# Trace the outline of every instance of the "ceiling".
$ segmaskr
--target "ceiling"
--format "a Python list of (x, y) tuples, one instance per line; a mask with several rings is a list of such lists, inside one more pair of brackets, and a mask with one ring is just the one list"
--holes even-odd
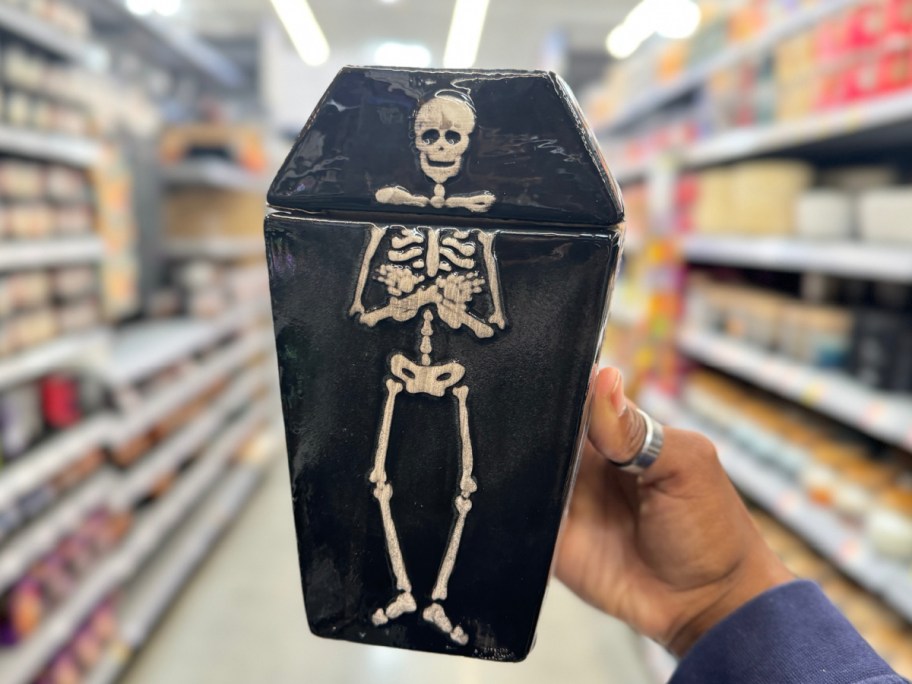
[[(626, 0), (490, 0), (487, 18), (475, 67), (484, 68), (518, 68), (553, 67), (559, 64), (542, 56), (549, 45), (554, 49), (564, 45), (570, 52), (604, 52), (604, 40), (610, 28), (623, 18), (636, 1)], [(379, 44), (386, 41), (423, 44), (431, 50), (433, 65), (440, 67), (454, 0), (398, 0), (389, 4), (379, 0), (310, 0), (310, 5), (329, 42), (333, 61), (352, 63), (372, 63), (374, 51)], [(269, 0), (183, 0), (183, 9), (174, 19), (203, 35), (221, 42), (233, 42), (258, 34), (263, 22), (276, 19)]]

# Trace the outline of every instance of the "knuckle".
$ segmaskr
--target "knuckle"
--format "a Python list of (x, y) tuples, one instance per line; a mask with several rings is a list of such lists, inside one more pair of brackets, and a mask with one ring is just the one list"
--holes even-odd
[(690, 431), (684, 431), (689, 444), (689, 449), (694, 456), (702, 461), (719, 462), (718, 450), (714, 442), (701, 433)]

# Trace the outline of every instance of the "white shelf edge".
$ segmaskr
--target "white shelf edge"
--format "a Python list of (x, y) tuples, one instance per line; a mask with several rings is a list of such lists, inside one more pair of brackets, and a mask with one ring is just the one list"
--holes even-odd
[(265, 384), (265, 374), (260, 366), (247, 371), (230, 386), (206, 412), (193, 418), (191, 422), (143, 457), (126, 472), (111, 498), (111, 506), (118, 509), (127, 508), (149, 491), (156, 481), (172, 470), (202, 446), (223, 423), (228, 414), (237, 409), (259, 388)]
[(196, 239), (174, 238), (168, 240), (163, 250), (167, 256), (173, 258), (206, 258), (218, 260), (225, 260), (260, 257), (265, 256), (265, 242), (260, 238), (245, 238), (214, 237)]
[(122, 414), (116, 414), (117, 418), (106, 440), (109, 445), (116, 446), (121, 444), (140, 433), (151, 428), (153, 424), (177, 410), (202, 393), (223, 376), (231, 372), (255, 355), (269, 348), (273, 339), (270, 334), (257, 332), (249, 334), (220, 351), (203, 365), (192, 370), (153, 395), (144, 399), (140, 405)]
[(66, 494), (64, 499), (11, 537), (0, 550), (0, 595), (22, 576), (29, 567), (43, 555), (51, 550), (57, 542), (76, 528), (90, 511), (102, 503), (108, 495), (113, 485), (113, 479), (110, 473), (103, 471), (94, 474), (88, 482), (78, 486), (74, 492)]
[(254, 173), (236, 164), (226, 161), (211, 159), (190, 159), (166, 166), (162, 170), (163, 179), (167, 184), (174, 185), (203, 186), (219, 189), (259, 193), (264, 195), (263, 201), (265, 206), (265, 193), (270, 180), (264, 175)]
[(63, 237), (50, 240), (41, 240), (17, 242), (5, 242), (0, 253), (0, 270), (16, 270), (65, 264), (102, 261), (104, 254), (104, 245), (99, 237), (87, 237), (71, 238)]
[(110, 334), (106, 329), (99, 328), (63, 336), (45, 343), (0, 359), (0, 389), (26, 381), (62, 366), (82, 357), (87, 357), (98, 351), (104, 351), (110, 342)]
[(718, 134), (703, 141), (692, 144), (682, 151), (681, 162), (688, 167), (697, 167), (735, 160), (744, 157), (813, 144), (906, 120), (912, 115), (912, 91), (900, 94), (884, 96), (864, 101), (829, 111), (816, 112), (803, 119), (759, 126), (741, 128)]
[(636, 98), (606, 125), (600, 128), (605, 131), (614, 132), (626, 127), (688, 92), (703, 86), (712, 74), (769, 51), (788, 36), (818, 23), (829, 16), (859, 4), (865, 0), (823, 0), (813, 7), (795, 11), (783, 20), (778, 21), (744, 43), (729, 47), (701, 65), (691, 68), (671, 82), (652, 89), (640, 97)]
[(0, 153), (12, 154), (26, 157), (58, 162), (77, 167), (91, 167), (101, 160), (102, 149), (99, 143), (88, 138), (81, 138), (50, 132), (26, 129), (0, 125)]
[(218, 476), (240, 438), (243, 429), (250, 429), (262, 416), (264, 410), (260, 407), (253, 409), (209, 448), (202, 461), (180, 480), (172, 492), (140, 521), (120, 548), (97, 566), (69, 599), (27, 640), (19, 646), (0, 653), (0, 680), (5, 684), (28, 684), (61, 646), (66, 643), (90, 612), (110, 593), (132, 576), (165, 537), (198, 500), (202, 493)]
[(912, 284), (912, 246), (871, 244), (859, 241), (847, 241), (837, 242), (805, 240), (790, 238), (762, 238), (698, 235), (687, 236), (683, 243), (683, 253), (690, 262), (743, 266), (780, 271), (807, 271)]
[(871, 436), (902, 448), (912, 449), (912, 396), (882, 392), (868, 388), (842, 373), (812, 368), (712, 332), (684, 329), (679, 336), (679, 347), (690, 356), (827, 415)]
[(714, 428), (695, 418), (673, 399), (652, 388), (646, 388), (639, 398), (644, 409), (655, 413), (659, 419), (679, 427), (703, 433), (715, 443), (726, 471), (735, 485), (751, 499), (803, 539), (836, 567), (870, 592), (881, 597), (894, 611), (912, 624), (912, 575), (902, 563), (879, 555), (856, 530), (847, 525), (835, 513), (811, 502), (801, 489), (775, 470), (759, 462)]
[(210, 320), (172, 319), (148, 321), (122, 331), (114, 338), (112, 360), (103, 371), (107, 383), (113, 387), (125, 385), (139, 380), (180, 361), (202, 350), (223, 336), (240, 329), (256, 319), (269, 313), (270, 307), (268, 300), (256, 300), (233, 307), (222, 316)]
[(8, 507), (20, 497), (89, 452), (93, 448), (100, 446), (110, 426), (110, 416), (102, 414), (84, 420), (83, 422), (45, 441), (0, 471), (0, 509)]
[(61, 57), (76, 61), (85, 61), (89, 51), (89, 45), (79, 38), (68, 35), (61, 29), (38, 17), (32, 15), (27, 12), (5, 4), (0, 4), (0, 27), (29, 43)]

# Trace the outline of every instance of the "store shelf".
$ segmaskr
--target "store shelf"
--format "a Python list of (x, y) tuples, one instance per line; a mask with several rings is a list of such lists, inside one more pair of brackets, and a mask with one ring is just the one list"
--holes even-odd
[(119, 509), (127, 508), (148, 493), (160, 479), (175, 469), (208, 441), (229, 415), (250, 400), (252, 394), (265, 384), (265, 375), (263, 367), (256, 367), (247, 371), (201, 415), (193, 417), (191, 421), (163, 443), (144, 456), (124, 474), (111, 501), (113, 507)]
[(12, 127), (0, 124), (0, 153), (40, 159), (80, 167), (91, 167), (101, 159), (101, 146), (93, 140), (40, 131)]
[(156, 423), (178, 410), (210, 387), (215, 382), (231, 373), (252, 357), (272, 347), (272, 336), (267, 333), (250, 333), (233, 343), (200, 366), (187, 373), (143, 401), (139, 405), (125, 413), (118, 416), (108, 436), (108, 443), (116, 446), (149, 429)]
[[(253, 173), (231, 162), (215, 159), (191, 159), (164, 167), (162, 171), (165, 182), (171, 185), (178, 185), (201, 186), (229, 190), (236, 190), (264, 194), (270, 181), (265, 175)], [(222, 236), (218, 239), (228, 241), (232, 239), (227, 236)]]
[(94, 329), (87, 331), (64, 336), (19, 353), (0, 359), (0, 390), (34, 378), (80, 359), (88, 358), (106, 349), (110, 341), (109, 333), (103, 329)]
[(206, 258), (216, 260), (229, 260), (260, 257), (265, 256), (265, 244), (262, 238), (249, 239), (245, 238), (238, 238), (218, 237), (216, 238), (188, 239), (171, 239), (166, 244), (164, 250), (167, 255), (172, 258)]
[(617, 131), (636, 123), (655, 111), (694, 90), (703, 86), (714, 73), (730, 68), (745, 61), (768, 53), (785, 38), (817, 24), (825, 19), (853, 6), (861, 4), (862, 0), (820, 0), (816, 5), (803, 9), (795, 10), (782, 20), (777, 21), (754, 37), (742, 43), (730, 47), (703, 64), (690, 69), (669, 83), (650, 89), (641, 96), (635, 98), (604, 128), (604, 132)]
[(841, 421), (875, 438), (906, 449), (912, 449), (912, 396), (874, 391), (842, 373), (812, 368), (715, 333), (690, 329), (683, 331), (679, 337), (679, 347), (690, 356), (706, 364), (720, 369)]
[(245, 429), (249, 432), (263, 418), (262, 410), (254, 409), (218, 439), (201, 459), (200, 463), (181, 479), (171, 492), (136, 524), (134, 530), (121, 547), (94, 570), (71, 597), (23, 644), (0, 653), (0, 681), (4, 684), (29, 684), (49, 660), (70, 638), (94, 608), (107, 596), (138, 570), (155, 550), (162, 545), (164, 539), (198, 502), (200, 498), (219, 476), (243, 437)]
[(76, 61), (85, 61), (89, 52), (89, 45), (84, 41), (69, 35), (46, 21), (8, 3), (2, 3), (0, 7), (0, 29), (13, 34), (19, 38), (54, 55)]
[(47, 440), (4, 468), (0, 473), (0, 509), (4, 509), (15, 503), (18, 498), (32, 490), (86, 454), (92, 449), (100, 445), (109, 428), (109, 415), (100, 415), (89, 419)]
[(0, 550), (0, 595), (24, 574), (27, 569), (41, 557), (52, 550), (58, 541), (78, 527), (90, 511), (104, 504), (114, 485), (114, 479), (109, 472), (98, 472), (87, 482), (81, 485), (51, 509), (14, 535)]
[(6, 241), (0, 251), (0, 270), (4, 271), (57, 266), (67, 264), (101, 261), (104, 255), (104, 245), (98, 237), (83, 237), (81, 238), (57, 238), (50, 240), (45, 240), (14, 242)]
[(122, 386), (139, 380), (176, 363), (206, 348), (223, 336), (240, 329), (270, 311), (268, 302), (254, 301), (233, 307), (220, 317), (209, 320), (188, 319), (184, 318), (148, 321), (134, 325), (120, 332), (114, 340), (112, 358), (104, 371), (107, 382), (112, 386)]
[(92, 15), (94, 24), (103, 35), (119, 37), (122, 43), (160, 66), (186, 73), (188, 67), (205, 78), (219, 85), (235, 88), (245, 85), (246, 77), (239, 67), (219, 51), (193, 34), (154, 14), (137, 14), (128, 9), (124, 0), (88, 0), (86, 4)]
[(710, 165), (758, 155), (814, 145), (908, 120), (912, 117), (912, 92), (907, 91), (902, 94), (872, 99), (836, 110), (817, 112), (804, 119), (733, 130), (691, 145), (682, 151), (681, 161), (685, 166), (692, 167)]
[(814, 272), (843, 276), (906, 283), (912, 283), (912, 248), (900, 245), (879, 245), (860, 242), (840, 242), (800, 240), (781, 238), (720, 237), (695, 235), (684, 239), (683, 252), (689, 262), (730, 265), (779, 271)]
[(734, 484), (748, 497), (800, 536), (831, 563), (870, 592), (878, 595), (906, 620), (912, 622), (912, 575), (904, 564), (879, 555), (856, 529), (841, 520), (835, 513), (810, 501), (801, 489), (776, 470), (760, 462), (707, 423), (701, 422), (670, 398), (648, 387), (639, 398), (641, 405), (661, 420), (677, 427), (702, 432), (714, 442), (719, 452), (722, 463)]
[(85, 684), (112, 684), (117, 681), (133, 654), (142, 646), (169, 606), (233, 521), (240, 513), (262, 479), (262, 470), (258, 467), (240, 465), (231, 473), (204, 505), (203, 509), (180, 531), (179, 536), (143, 574), (136, 586), (132, 587), (119, 616), (120, 640), (109, 649), (87, 679)]

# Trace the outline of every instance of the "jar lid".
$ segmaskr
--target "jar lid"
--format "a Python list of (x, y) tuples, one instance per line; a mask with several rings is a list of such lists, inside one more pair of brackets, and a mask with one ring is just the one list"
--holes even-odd
[(271, 207), (339, 218), (387, 215), (450, 225), (457, 219), (510, 222), (510, 230), (527, 230), (534, 224), (547, 224), (552, 229), (583, 226), (600, 233), (616, 233), (625, 216), (620, 192), (572, 94), (560, 78), (550, 72), (415, 70), (369, 67), (345, 67), (338, 73), (295, 143), (267, 193)]

